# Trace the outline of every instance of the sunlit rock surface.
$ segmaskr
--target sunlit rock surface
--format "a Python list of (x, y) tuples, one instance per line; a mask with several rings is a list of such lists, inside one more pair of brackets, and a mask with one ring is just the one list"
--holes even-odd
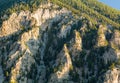
[[(28, 10), (27, 11), (13, 12), (9, 17), (5, 15), (2, 19), (7, 19), (4, 20), (0, 29), (0, 83), (120, 83), (120, 65), (119, 67), (120, 61), (119, 59), (120, 55), (120, 33), (118, 29), (115, 30), (111, 25), (96, 24), (96, 25), (86, 18), (81, 12), (79, 16), (66, 8), (62, 7), (52, 3), (46, 3), (40, 5), (37, 9), (32, 12)], [(96, 27), (93, 31), (92, 27)]]

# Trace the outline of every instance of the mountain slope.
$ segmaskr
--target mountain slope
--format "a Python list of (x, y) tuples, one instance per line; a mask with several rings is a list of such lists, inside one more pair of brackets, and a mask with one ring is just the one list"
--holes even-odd
[[(105, 5), (102, 3), (95, 0), (80, 0), (89, 7), (93, 9), (101, 14), (114, 21), (118, 23), (120, 22), (120, 19), (119, 21), (120, 17), (120, 11), (117, 10)], [(94, 6), (93, 7), (93, 5), (94, 5)]]
[[(15, 0), (12, 3), (12, 0), (8, 0), (8, 2), (4, 0), (4, 3), (0, 3), (2, 7), (0, 15), (1, 17), (0, 22), (1, 20), (0, 35), (0, 83), (119, 83), (120, 81), (120, 34), (119, 27), (120, 29), (119, 18), (119, 11), (113, 9), (101, 3), (96, 0), (41, 0)], [(104, 6), (109, 9), (115, 12), (111, 14), (108, 10), (104, 9)], [(11, 3), (9, 6), (3, 7), (4, 5)], [(99, 6), (103, 5), (103, 7)]]

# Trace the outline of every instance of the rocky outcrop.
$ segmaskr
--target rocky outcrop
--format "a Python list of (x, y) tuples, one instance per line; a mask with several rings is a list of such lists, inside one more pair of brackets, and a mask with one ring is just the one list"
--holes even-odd
[(120, 40), (120, 32), (118, 30), (114, 30), (110, 43), (112, 48), (114, 49), (118, 59), (119, 57), (120, 59), (120, 42), (119, 44)]
[(102, 25), (100, 25), (98, 31), (98, 33), (97, 46), (101, 47), (99, 46), (103, 47), (101, 46), (107, 46), (108, 45), (108, 41), (106, 40), (106, 36), (105, 36), (107, 28), (108, 27), (106, 27)]
[(14, 13), (11, 15), (10, 16), (8, 20), (4, 21), (2, 25), (0, 37), (5, 36), (7, 36), (16, 32), (22, 29), (26, 28), (30, 26), (30, 18), (31, 20), (30, 12), (28, 11), (21, 11), (19, 14), (15, 13)]
[[(98, 83), (119, 83), (119, 64), (118, 66), (120, 52), (119, 51), (119, 35), (120, 37), (119, 30), (112, 29), (112, 26), (107, 26), (99, 25), (99, 28), (90, 28), (93, 27), (98, 27), (95, 25), (82, 14), (78, 15), (74, 14), (67, 9), (59, 6), (52, 3), (45, 3), (40, 5), (37, 9), (32, 12), (28, 11), (30, 10), (24, 11), (15, 12), (4, 21), (0, 30), (0, 83), (4, 82), (5, 83), (33, 83)], [(112, 63), (115, 63), (115, 67), (113, 69), (109, 70)]]
[[(4, 21), (2, 26), (1, 29), (0, 37), (1, 37), (1, 41), (3, 41), (8, 42), (2, 39), (13, 38), (14, 35), (17, 35), (19, 39), (17, 41), (13, 39), (12, 42), (15, 43), (10, 45), (8, 44), (10, 43), (6, 44), (10, 46), (10, 49), (5, 46), (0, 48), (6, 53), (0, 53), (9, 60), (4, 59), (3, 61), (6, 61), (5, 67), (3, 67), (4, 70), (8, 70), (7, 75), (8, 76), (10, 80), (8, 81), (12, 82), (27, 83), (31, 83), (35, 82), (35, 81), (44, 83), (45, 81), (46, 69), (44, 63), (43, 57), (45, 54), (46, 45), (48, 42), (48, 34), (49, 33), (45, 32), (48, 28), (50, 29), (53, 22), (56, 22), (61, 20), (62, 16), (67, 16), (70, 12), (66, 10), (68, 9), (63, 8), (58, 11), (58, 10), (55, 9), (59, 7), (50, 3), (49, 4), (41, 5), (37, 10), (32, 13), (29, 11), (22, 11), (19, 13), (13, 13), (8, 20)], [(3, 81), (2, 79), (4, 79), (2, 76), (3, 76), (2, 71), (2, 67), (0, 67), (1, 74), (1, 81)], [(7, 52), (6, 49), (10, 50), (10, 52)], [(65, 33), (61, 33), (62, 36), (64, 34), (68, 32), (66, 32)], [(68, 56), (66, 57), (70, 59), (70, 57)], [(2, 44), (4, 42), (1, 42), (1, 46)], [(35, 74), (36, 72), (37, 74), (37, 75)], [(53, 10), (50, 9), (52, 8)], [(34, 66), (34, 70), (33, 68)], [(49, 20), (50, 19), (52, 20)]]
[(69, 72), (72, 68), (72, 63), (71, 58), (69, 54), (69, 52), (67, 48), (66, 43), (63, 48), (63, 50), (61, 50), (61, 51), (58, 55), (56, 60), (55, 65), (58, 70), (56, 71), (55, 72), (55, 73), (51, 75), (50, 81), (47, 83), (57, 83), (70, 82), (71, 83), (69, 80)]
[(115, 30), (112, 38), (113, 43), (117, 45), (115, 46), (119, 46), (120, 42), (119, 44), (120, 40), (120, 32), (117, 30)]
[(71, 54), (73, 59), (74, 59), (74, 57), (78, 56), (82, 50), (82, 40), (81, 36), (79, 32), (75, 30), (73, 35), (74, 35), (72, 39), (71, 39), (69, 43), (70, 43), (69, 46), (69, 50)]
[(119, 83), (120, 81), (119, 77), (120, 77), (119, 69), (116, 68), (110, 71), (107, 71), (106, 75), (105, 76), (105, 82), (103, 83)]
[[(31, 81), (33, 80), (25, 76), (29, 74), (27, 73), (29, 73), (35, 69), (31, 69), (33, 66), (35, 68), (34, 64), (35, 66), (35, 61), (32, 56), (28, 53), (27, 54), (27, 50), (24, 55), (20, 58), (19, 59), (15, 65), (15, 69), (14, 67), (11, 71), (11, 75), (10, 82), (14, 82), (12, 83), (16, 82), (23, 83), (28, 83), (30, 79)], [(34, 70), (34, 72), (35, 72), (35, 71)], [(31, 72), (31, 74), (32, 74), (32, 73)], [(19, 79), (19, 80), (18, 81), (18, 79)]]
[(103, 77), (104, 80), (98, 81), (98, 83), (102, 83), (100, 82), (105, 83), (119, 83), (120, 81), (119, 77), (120, 79), (120, 72), (119, 68), (115, 68), (112, 70), (108, 70)]

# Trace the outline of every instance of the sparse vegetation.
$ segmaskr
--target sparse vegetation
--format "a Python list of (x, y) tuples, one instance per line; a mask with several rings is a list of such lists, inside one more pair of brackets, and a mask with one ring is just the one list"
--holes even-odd
[[(47, 11), (50, 12), (46, 14), (51, 18), (45, 21), (42, 25), (37, 27), (40, 27), (40, 29), (37, 33), (34, 30), (29, 32), (28, 31), (36, 27), (37, 20), (43, 20), (48, 17), (44, 14), (47, 8), (45, 7), (42, 12), (40, 16), (38, 15), (41, 13), (35, 14), (36, 18), (33, 18), (32, 21), (22, 25), (22, 22), (20, 25), (21, 30), (5, 37), (0, 35), (1, 36), (0, 41), (0, 55), (1, 65), (3, 69), (3, 73), (5, 78), (5, 83), (18, 83), (18, 79), (24, 81), (30, 79), (30, 81), (35, 83), (39, 82), (39, 78), (46, 81), (46, 83), (52, 78), (53, 80), (56, 75), (55, 81), (59, 79), (56, 74), (56, 73), (62, 76), (59, 80), (63, 79), (63, 82), (69, 83), (69, 80), (78, 83), (78, 82), (82, 83), (95, 83), (98, 81), (99, 77), (105, 75), (106, 71), (111, 70), (115, 68), (120, 66), (120, 59), (117, 59), (119, 55), (115, 52), (120, 50), (119, 41), (116, 45), (115, 40), (113, 33), (117, 28), (118, 32), (120, 27), (119, 21), (120, 23), (120, 12), (107, 6), (102, 4), (95, 0), (49, 0), (53, 3), (59, 5), (60, 7), (55, 6), (55, 10), (53, 4)], [(0, 4), (0, 16), (5, 18), (0, 18), (0, 23), (8, 19), (11, 14), (15, 12), (19, 15), (19, 12), (28, 10), (31, 12), (33, 12), (39, 8), (40, 4), (45, 4), (47, 0), (10, 0), (6, 1), (0, 0), (4, 2)], [(22, 36), (23, 33), (27, 33), (23, 36), (29, 36), (28, 38), (35, 39), (36, 42), (32, 44), (33, 48), (28, 51), (28, 39), (24, 41), (25, 40), (21, 38), (27, 38)], [(95, 44), (99, 41), (105, 45), (97, 46)], [(50, 16), (51, 12), (58, 12), (57, 15)], [(62, 9), (64, 7), (71, 11), (67, 15), (66, 10)], [(106, 28), (104, 32), (102, 28), (98, 27), (101, 25)], [(13, 74), (16, 76), (16, 79), (10, 79)], [(70, 26), (70, 31), (63, 31), (69, 27), (66, 26)], [(67, 35), (63, 37), (59, 36), (62, 34), (66, 33)], [(119, 33), (115, 39), (120, 40)], [(112, 60), (111, 56), (115, 57), (116, 61)], [(109, 35), (110, 33), (110, 37), (106, 38), (106, 34)], [(16, 73), (10, 72), (17, 69)], [(60, 28), (64, 25), (65, 27), (64, 29)], [(82, 48), (78, 50), (74, 47)], [(74, 32), (76, 32), (76, 37), (75, 39)], [(23, 42), (24, 42), (25, 47), (22, 46)], [(6, 3), (8, 6), (3, 7)], [(36, 39), (37, 34), (40, 36)], [(65, 11), (66, 12), (62, 15), (62, 12)], [(42, 74), (45, 74), (42, 79)], [(29, 17), (26, 19), (31, 20)], [(33, 26), (31, 22), (34, 22)], [(109, 24), (112, 27), (108, 27)], [(58, 16), (60, 12), (60, 16)], [(102, 39), (103, 37), (103, 41), (101, 41)], [(9, 62), (11, 63), (9, 66)], [(51, 77), (55, 74), (55, 76)], [(66, 77), (64, 80), (64, 76)], [(80, 40), (79, 38), (80, 35)], [(43, 17), (42, 16), (43, 13)]]
[(115, 63), (112, 63), (110, 67), (109, 66), (110, 70), (113, 70), (115, 67)]
[[(50, 0), (53, 1), (55, 3), (56, 3), (61, 6), (63, 6), (69, 9), (75, 13), (79, 15), (82, 15), (92, 22), (92, 23), (96, 24), (96, 21), (100, 22), (101, 20), (103, 24), (104, 23), (107, 23), (112, 25), (116, 27), (117, 28), (119, 28), (120, 26), (119, 24), (115, 22), (110, 19), (109, 19), (101, 14), (100, 15), (97, 11), (93, 11), (95, 10), (91, 8), (91, 9), (85, 4), (80, 0), (68, 0), (70, 1), (64, 0)], [(87, 16), (89, 15), (92, 17)], [(99, 2), (98, 4), (100, 4)], [(115, 12), (117, 12), (116, 10)], [(81, 12), (83, 13), (80, 13)]]
[(11, 80), (10, 83), (19, 83), (15, 80)]

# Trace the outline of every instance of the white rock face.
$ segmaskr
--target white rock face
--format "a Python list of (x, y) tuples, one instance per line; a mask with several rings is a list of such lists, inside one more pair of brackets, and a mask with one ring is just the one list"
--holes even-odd
[[(19, 31), (20, 30), (25, 27), (26, 26), (28, 25), (28, 21), (30, 20), (29, 16), (30, 18), (30, 12), (28, 11), (21, 11), (19, 14), (15, 13), (12, 14), (8, 20), (4, 21), (2, 25), (2, 29), (0, 34), (0, 38), (2, 36), (6, 36), (14, 33), (15, 32)], [(25, 24), (22, 24), (23, 23)], [(23, 27), (23, 26), (24, 26), (24, 27)]]
[(72, 67), (72, 63), (71, 58), (69, 54), (69, 52), (66, 45), (64, 45), (63, 50), (59, 53), (57, 58), (55, 66), (56, 64), (59, 68), (60, 67), (58, 71), (51, 75), (51, 77), (48, 83), (58, 83), (69, 82), (69, 72)]
[[(49, 37), (48, 33), (45, 33), (46, 30), (52, 28), (51, 26), (53, 22), (57, 22), (61, 20), (63, 17), (61, 16), (66, 16), (70, 14), (71, 12), (64, 8), (63, 8), (59, 10), (54, 9), (59, 6), (57, 6), (52, 4), (44, 4), (46, 5), (41, 5), (37, 10), (32, 13), (29, 11), (22, 11), (19, 13), (13, 13), (8, 20), (4, 21), (1, 28), (0, 35), (1, 38), (6, 36), (6, 39), (13, 36), (9, 36), (14, 34), (19, 35), (19, 40), (17, 41), (10, 47), (11, 51), (7, 57), (7, 54), (3, 54), (9, 59), (6, 61), (6, 69), (12, 68), (11, 69), (11, 71), (7, 74), (9, 75), (11, 74), (10, 78), (10, 82), (29, 83), (33, 83), (33, 79), (35, 82), (36, 79), (39, 83), (43, 82), (41, 83), (45, 83), (46, 69), (43, 58), (45, 53), (46, 46), (49, 41), (48, 42)], [(67, 77), (65, 78), (68, 78), (69, 68), (70, 70), (70, 65), (72, 65), (69, 54), (65, 52), (65, 57), (66, 57), (68, 61), (66, 62), (65, 67), (60, 75), (56, 74), (60, 77), (59, 78), (63, 79), (62, 77), (63, 75)], [(68, 26), (66, 30), (63, 30), (63, 32), (61, 32), (64, 37), (66, 36), (68, 30), (71, 29), (71, 26)], [(3, 77), (1, 66), (0, 69), (0, 83), (5, 79), (3, 79), (4, 75)], [(36, 78), (29, 78), (27, 77), (31, 72), (31, 75), (34, 75), (35, 71), (36, 73), (37, 71)], [(40, 59), (39, 60), (37, 64), (36, 59)], [(67, 50), (67, 49), (66, 45), (64, 49)], [(27, 28), (31, 28), (30, 30)], [(26, 31), (23, 30), (26, 29)], [(32, 68), (33, 67), (35, 68)]]
[(36, 26), (39, 26), (47, 20), (52, 18), (56, 16), (56, 15), (65, 14), (63, 13), (68, 13), (70, 12), (66, 9), (64, 9), (64, 8), (59, 11), (57, 10), (52, 10), (48, 9), (50, 8), (54, 5), (48, 5), (50, 6), (45, 6), (48, 8), (44, 10), (44, 8), (43, 10), (44, 6), (42, 6), (36, 11), (32, 14), (32, 17), (35, 18), (37, 23), (36, 22)]
[(120, 48), (119, 50), (120, 46), (120, 32), (117, 30), (115, 30), (111, 39), (110, 43), (112, 48), (114, 49), (118, 59), (119, 57), (120, 59)]
[(82, 50), (82, 39), (79, 32), (75, 30), (74, 33), (74, 35), (70, 42), (70, 46), (69, 49), (72, 55), (73, 60), (75, 56), (79, 56), (79, 55)]
[(23, 76), (23, 77), (20, 76), (24, 75), (22, 74), (27, 75), (28, 71), (29, 73), (31, 69), (33, 64), (35, 63), (35, 61), (31, 55), (26, 51), (24, 55), (20, 58), (19, 59), (15, 66), (15, 67), (11, 72), (12, 76), (11, 74), (11, 82), (13, 82), (18, 81), (16, 80), (20, 77), (22, 78), (19, 80), (19, 83), (28, 83), (27, 80), (27, 78)]
[(15, 32), (24, 28), (26, 28), (26, 26), (28, 26), (30, 21), (32, 21), (32, 26), (34, 22), (33, 23), (34, 19), (33, 21), (34, 18), (36, 22), (34, 25), (39, 26), (47, 20), (55, 17), (58, 15), (63, 14), (68, 14), (71, 12), (69, 11), (68, 10), (64, 8), (59, 11), (57, 10), (55, 10), (53, 9), (51, 12), (50, 8), (54, 8), (54, 6), (53, 4), (50, 5), (46, 5), (45, 9), (43, 4), (42, 6), (41, 4), (41, 7), (37, 9), (37, 10), (32, 13), (28, 11), (21, 11), (18, 15), (17, 13), (13, 13), (8, 20), (4, 21), (2, 25), (2, 30), (0, 36), (0, 37), (9, 35)]
[(108, 45), (108, 43), (106, 39), (105, 34), (107, 29), (108, 28), (102, 25), (100, 25), (99, 28), (98, 33), (97, 46), (99, 47), (103, 47)]
[[(95, 47), (92, 49), (85, 47), (86, 40), (87, 40), (89, 44), (89, 38), (85, 40), (87, 32), (92, 32), (88, 30), (87, 21), (90, 26), (92, 26), (92, 23), (88, 22), (88, 20), (84, 17), (85, 18), (80, 18), (80, 17), (74, 14), (65, 8), (62, 8), (58, 6), (51, 3), (46, 3), (48, 4), (43, 4), (34, 11), (33, 12), (27, 11), (22, 11), (18, 13), (14, 13), (9, 17), (4, 17), (2, 18), (7, 20), (5, 21), (4, 21), (0, 30), (0, 83), (4, 82), (7, 83), (11, 82), (12, 83), (17, 83), (15, 82), (22, 83), (75, 83), (81, 82), (86, 83), (95, 77), (95, 81), (100, 72), (103, 71), (98, 68), (99, 64), (101, 69), (104, 66), (108, 65), (108, 63), (112, 61), (113, 62), (118, 59), (119, 59), (120, 54), (119, 50), (115, 51), (113, 47), (113, 45), (117, 46), (118, 49), (119, 47), (120, 43), (120, 36), (119, 31), (115, 31), (110, 42), (107, 41), (106, 35), (108, 30), (106, 26), (100, 25), (98, 31), (98, 38), (94, 39), (91, 38), (93, 41), (90, 40), (90, 44), (94, 42), (97, 43), (97, 48)], [(115, 68), (115, 69), (109, 71), (104, 75), (106, 75), (104, 83), (120, 83), (119, 78), (119, 70)], [(97, 52), (101, 51), (101, 48), (99, 51), (99, 47), (105, 47), (110, 43), (111, 47), (106, 51), (102, 54), (102, 53), (98, 54)], [(104, 65), (102, 67), (100, 63)], [(101, 62), (102, 61), (104, 61), (104, 64)], [(76, 81), (77, 78), (77, 82), (72, 81)]]
[(114, 43), (119, 46), (120, 44), (120, 32), (117, 30), (115, 30), (114, 33), (113, 38), (112, 38)]
[(74, 42), (73, 48), (80, 51), (81, 49), (82, 51), (82, 39), (79, 32), (78, 31), (74, 31), (75, 35), (74, 40), (73, 38)]
[(33, 52), (34, 51), (35, 52), (36, 51), (37, 52), (38, 47), (39, 43), (38, 39), (39, 35), (39, 29), (41, 28), (36, 27), (38, 28), (34, 28), (31, 30), (22, 34), (21, 38), (20, 43), (22, 47), (22, 50), (27, 49), (29, 49), (29, 51), (32, 51), (31, 53), (36, 54), (34, 53)]
[(111, 44), (114, 49), (119, 48), (120, 44), (120, 32), (117, 30), (115, 30), (111, 40)]
[(83, 49), (82, 48), (82, 39), (79, 32), (75, 31), (75, 43), (74, 47), (79, 50)]
[(114, 70), (110, 70), (106, 72), (105, 79), (104, 83), (120, 83), (120, 79), (119, 78), (120, 74), (120, 70), (116, 68), (112, 69)]
[(62, 28), (59, 36), (63, 38), (65, 38), (68, 33), (69, 35), (71, 28), (71, 26), (63, 26)]

